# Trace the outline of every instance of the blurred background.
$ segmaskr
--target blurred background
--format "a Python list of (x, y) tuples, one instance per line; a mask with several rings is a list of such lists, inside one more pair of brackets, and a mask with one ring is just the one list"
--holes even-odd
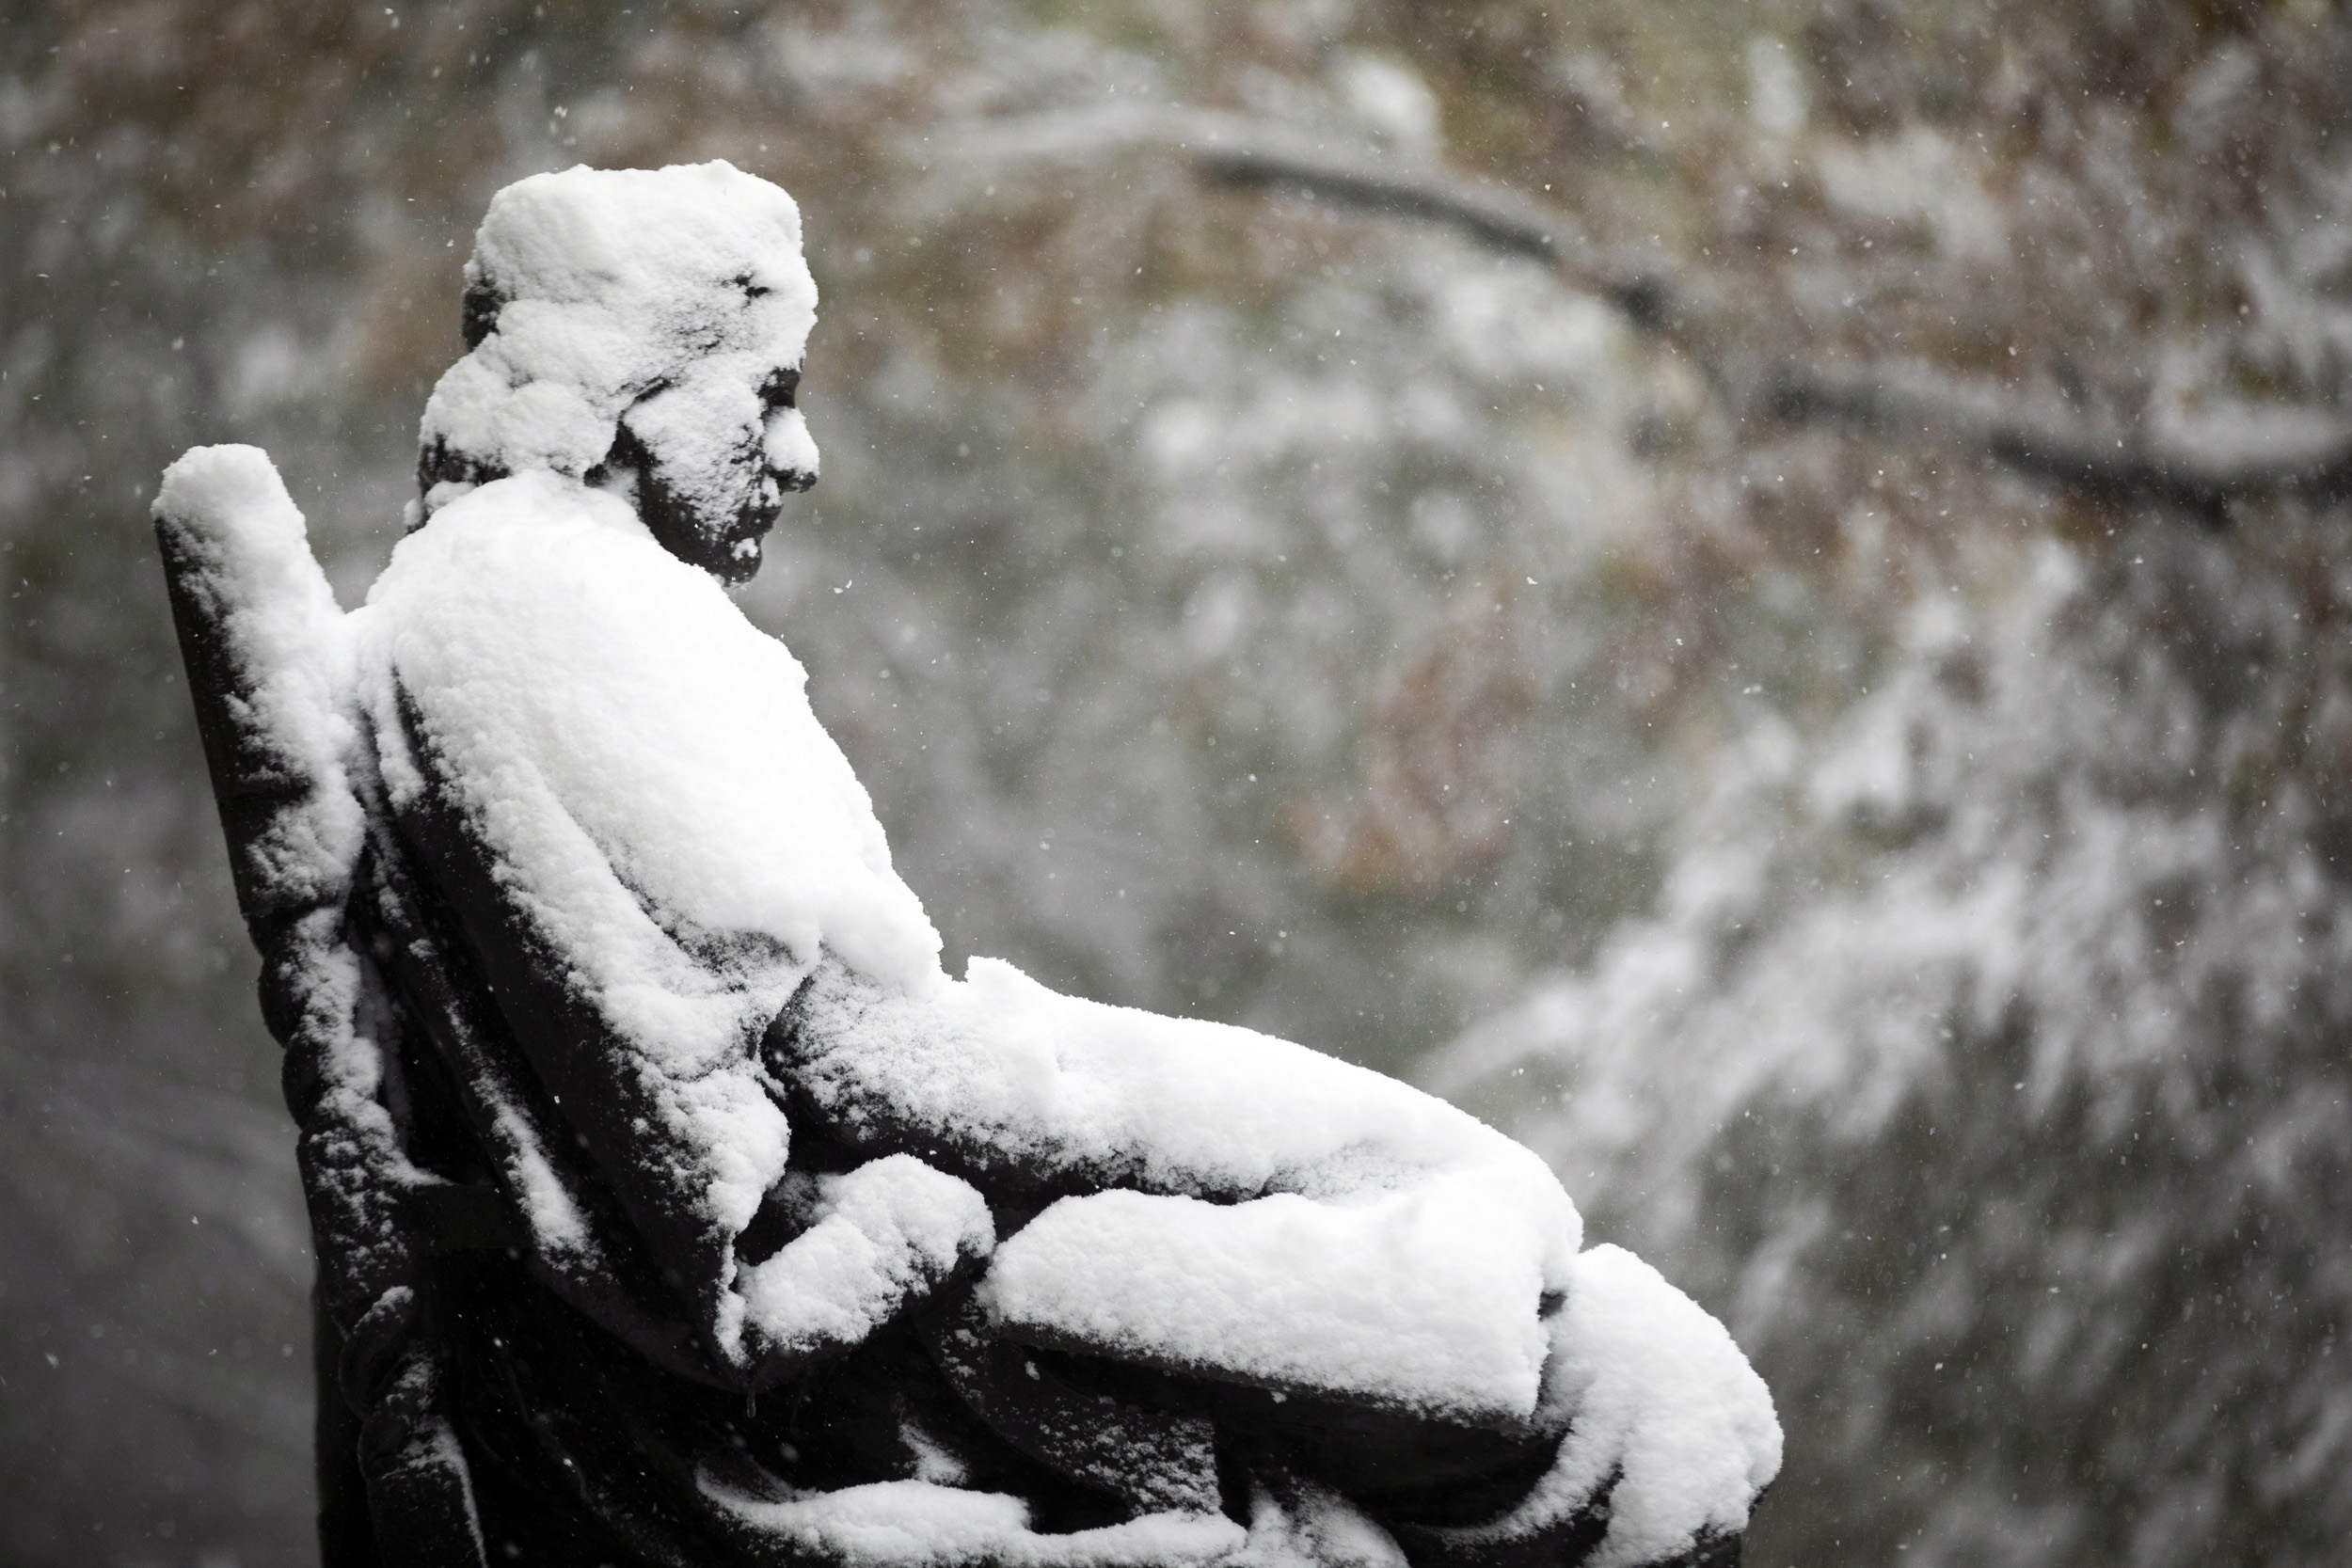
[(488, 195), (537, 169), (729, 158), (799, 198), (823, 301), (803, 392), (825, 478), (789, 509), (744, 609), (792, 645), (947, 941), (1091, 997), (1248, 1023), (1424, 1083), (1540, 1148), (1604, 1238), (1634, 1246), (1725, 1320), (1776, 1391), (1789, 1458), (1748, 1540), (1754, 1564), (2289, 1564), (2342, 1561), (2352, 1496), (2352, 18), (2321, 0), (969, 0), (946, 4), (0, 0), (0, 1561), (27, 1564), (289, 1564), (310, 1560), (306, 1224), (145, 514), (160, 467), (193, 442), (256, 441), (285, 469), (339, 592), (356, 603), (397, 540), (422, 397), (459, 345), (459, 271)]

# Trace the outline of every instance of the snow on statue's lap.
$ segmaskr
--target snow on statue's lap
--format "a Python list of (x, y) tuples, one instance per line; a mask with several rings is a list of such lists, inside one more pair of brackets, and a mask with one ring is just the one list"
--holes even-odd
[(1533, 1412), (1547, 1345), (1539, 1320), (1539, 1240), (1493, 1202), (1493, 1190), (1455, 1178), (1344, 1206), (1282, 1194), (1232, 1206), (1183, 1196), (1115, 1192), (1062, 1199), (999, 1248), (980, 1294), (995, 1322), (1011, 1336), (1191, 1373), (1470, 1424), (1523, 1423)]
[(1062, 1199), (1000, 1245), (982, 1291), (995, 1321), (1015, 1336), (1200, 1375), (1473, 1424), (1523, 1424), (1533, 1412), (1545, 1349), (1538, 1307), (1580, 1243), (1578, 1215), (1549, 1173), (1531, 1153), (1460, 1112), (1391, 1079), (1246, 1029), (1062, 997), (998, 960), (973, 959), (967, 979), (907, 999), (819, 974), (785, 1072), (803, 1085), (823, 1115), (879, 1140), (956, 1150), (970, 1163), (1048, 1186), (1126, 1188)]

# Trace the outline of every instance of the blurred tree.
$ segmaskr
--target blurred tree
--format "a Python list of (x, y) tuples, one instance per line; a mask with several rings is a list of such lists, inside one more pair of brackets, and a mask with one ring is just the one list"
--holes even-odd
[(2341, 1245), (2345, 651), (2340, 542), (2352, 186), (2342, 155), (2352, 27), (2328, 5), (1269, 3), (335, 6), (63, 0), (0, 10), (0, 546), (8, 568), (0, 1072), (0, 1466), (42, 1500), (0, 1521), (0, 1553), (24, 1561), (304, 1556), (299, 1220), (143, 514), (160, 465), (194, 440), (259, 439), (279, 455), (347, 595), (390, 547), (422, 392), (456, 351), (457, 259), (488, 192), (535, 167), (726, 156), (801, 198), (824, 301), (806, 387), (827, 477), (785, 526), (746, 609), (793, 644), (953, 949), (999, 952), (1066, 990), (1248, 1022), (1391, 1068), (1483, 1019), (1429, 1072), (1552, 1155), (1581, 1202), (1730, 1319), (1783, 1396), (1791, 1466), (1749, 1540), (1755, 1560), (2298, 1561), (2344, 1536), (2352, 1386), (2331, 1373)]
[[(1783, 1398), (1795, 1457), (1756, 1550), (1806, 1560), (2144, 1563), (2329, 1561), (2352, 1519), (2341, 1475), (2352, 1388), (2333, 1374), (2346, 1172), (2344, 771), (2352, 647), (2343, 634), (2344, 372), (2347, 30), (2332, 9), (1853, 7), (1813, 19), (1798, 40), (1813, 70), (1774, 89), (1778, 44), (1751, 47), (1750, 145), (1716, 145), (1685, 179), (1722, 198), (1662, 259), (1555, 247), (1543, 258), (1608, 293), (1708, 382), (1689, 459), (1742, 477), (1740, 501), (1689, 514), (1700, 545), (1797, 573), (1863, 649), (1858, 695), (1825, 722), (1776, 695), (1773, 665), (1729, 645), (1763, 697), (1708, 765), (1710, 800), (1677, 825), (1655, 914), (1614, 930), (1597, 957), (1453, 1047), (1435, 1080), (1520, 1130), (1587, 1187), (1601, 1220), (1707, 1278)], [(1243, 172), (1392, 209), (1427, 182), (1275, 157)], [(1806, 430), (1854, 427), (1872, 444), (1837, 451)]]

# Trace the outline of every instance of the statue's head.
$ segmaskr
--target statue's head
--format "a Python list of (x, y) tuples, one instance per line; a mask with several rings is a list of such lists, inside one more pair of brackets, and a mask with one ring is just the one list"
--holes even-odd
[(420, 481), (426, 514), (475, 484), (536, 468), (596, 483), (632, 489), (641, 515), (666, 549), (732, 583), (753, 576), (786, 490), (804, 490), (816, 481), (818, 454), (796, 404), (805, 341), (814, 323), (817, 289), (802, 256), (799, 211), (784, 190), (721, 162), (648, 171), (577, 168), (526, 178), (493, 198), (466, 269), (465, 334), (470, 352), (442, 377), (427, 404), (421, 432)]

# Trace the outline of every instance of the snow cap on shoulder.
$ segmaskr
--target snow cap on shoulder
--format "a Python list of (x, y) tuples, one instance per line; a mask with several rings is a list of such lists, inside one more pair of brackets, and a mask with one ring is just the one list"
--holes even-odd
[(785, 190), (722, 161), (652, 170), (598, 170), (582, 166), (523, 179), (494, 196), (466, 267), (466, 335), (472, 351), (444, 374), (428, 402), (420, 434), (429, 511), (475, 482), (539, 468), (579, 478), (606, 459), (622, 412), (652, 391), (725, 366), (755, 386), (767, 371), (799, 366), (815, 317), (817, 288), (803, 257), (800, 212)]

